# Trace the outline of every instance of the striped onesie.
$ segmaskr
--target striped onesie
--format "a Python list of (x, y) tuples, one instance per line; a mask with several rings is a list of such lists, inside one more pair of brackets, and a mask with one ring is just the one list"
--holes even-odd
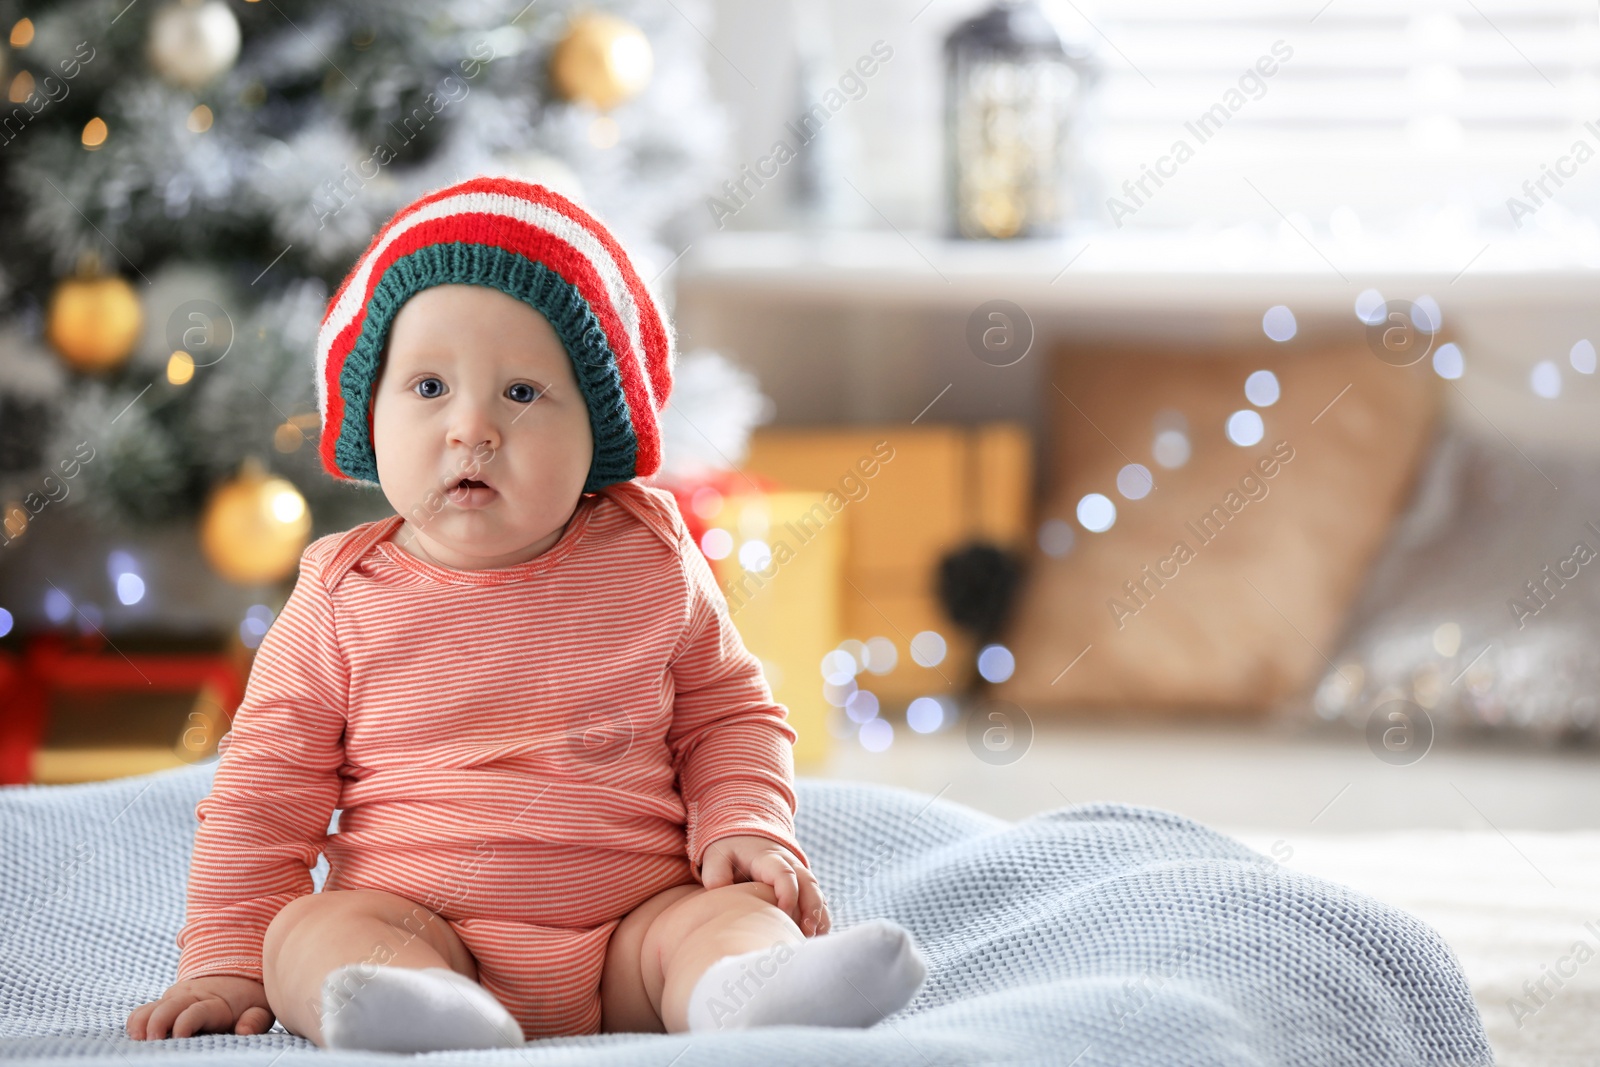
[(724, 599), (669, 493), (628, 480), (582, 495), (562, 537), (541, 556), (503, 569), (455, 570), (419, 560), (391, 541), (401, 515), (320, 538), (305, 550), (295, 588), (261, 645), (207, 797), (199, 801), (178, 978), (231, 974), (261, 980), (263, 932), (282, 906), (313, 889), (310, 871), (321, 851), (330, 863), (324, 890), (378, 889), (411, 899), (446, 919), (476, 959), (481, 982), (533, 1037), (598, 1033), (601, 1017), (599, 986), (609, 937), (626, 913), (665, 888), (698, 882), (698, 867), (710, 842), (733, 833), (768, 836), (809, 864), (794, 832), (793, 729), (730, 620)]

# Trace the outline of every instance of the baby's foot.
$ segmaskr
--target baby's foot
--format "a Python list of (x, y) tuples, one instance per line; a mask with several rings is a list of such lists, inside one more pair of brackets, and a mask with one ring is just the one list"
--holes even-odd
[(321, 1017), (324, 1045), (328, 1048), (407, 1052), (504, 1047), (524, 1044), (524, 1036), (518, 1023), (488, 991), (467, 977), (447, 968), (409, 968), (355, 963), (332, 971), (323, 982)]
[(795, 944), (785, 944), (725, 957), (713, 963), (692, 988), (687, 1009), (689, 1030), (700, 1031), (789, 1024), (868, 1027), (905, 1006), (922, 986), (927, 969), (907, 930), (893, 921), (877, 919)]

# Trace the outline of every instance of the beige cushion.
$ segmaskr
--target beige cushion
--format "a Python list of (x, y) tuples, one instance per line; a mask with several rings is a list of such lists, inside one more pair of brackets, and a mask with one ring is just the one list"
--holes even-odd
[[(1304, 343), (1207, 351), (1090, 347), (1058, 350), (1046, 392), (1051, 432), (1039, 521), (1062, 517), (1074, 528), (1075, 544), (1058, 559), (1031, 548), (1031, 570), (1008, 642), (1016, 657), (1016, 672), (995, 694), (1033, 711), (1054, 708), (1249, 714), (1304, 688), (1327, 666), (1347, 610), (1411, 483), (1435, 421), (1442, 384), (1426, 359), (1406, 369), (1382, 363), (1358, 340), (1344, 347)], [(1266, 434), (1256, 446), (1239, 447), (1225, 436), (1230, 413), (1247, 407), (1244, 380), (1260, 368), (1273, 371), (1282, 386), (1279, 401), (1261, 409)], [(1179, 469), (1164, 469), (1151, 458), (1156, 417), (1173, 408), (1187, 419), (1191, 456)], [(1089, 532), (1076, 520), (1077, 501), (1096, 491), (1117, 503), (1117, 522), (1104, 533)], [(1141, 500), (1127, 500), (1116, 489), (1117, 472), (1127, 463), (1141, 463), (1152, 471), (1155, 489)]]

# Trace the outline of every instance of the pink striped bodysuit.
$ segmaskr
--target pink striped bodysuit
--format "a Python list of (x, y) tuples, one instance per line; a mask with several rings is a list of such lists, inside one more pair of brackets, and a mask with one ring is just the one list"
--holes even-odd
[(381, 889), (418, 902), (447, 920), (477, 960), (481, 982), (517, 1018), (527, 1037), (592, 1034), (600, 1030), (600, 979), (609, 937), (625, 914), (664, 888), (695, 883), (708, 843), (730, 833), (769, 836), (808, 862), (794, 834), (793, 729), (729, 618), (725, 600), (668, 492), (627, 481), (582, 496), (560, 540), (541, 556), (506, 568), (466, 571), (440, 567), (411, 556), (390, 539), (403, 520), (397, 515), (319, 539), (306, 548), (294, 590), (261, 645), (207, 797), (199, 801), (178, 978), (234, 974), (260, 980), (264, 929), (287, 902), (313, 890), (310, 870), (322, 851), (331, 865), (324, 890)]

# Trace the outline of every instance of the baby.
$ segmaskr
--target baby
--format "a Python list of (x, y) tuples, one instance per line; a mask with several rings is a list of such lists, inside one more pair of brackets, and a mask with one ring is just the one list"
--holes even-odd
[[(867, 1027), (906, 1005), (925, 981), (925, 962), (904, 927), (879, 919), (831, 933), (829, 911), (794, 830), (793, 729), (730, 621), (725, 601), (669, 493), (640, 483), (661, 466), (660, 425), (675, 358), (671, 326), (613, 235), (583, 208), (539, 185), (479, 176), (425, 196), (398, 212), (374, 238), (332, 298), (317, 341), (322, 463), (335, 478), (379, 486), (397, 514), (316, 540), (305, 550), (294, 590), (262, 644), (207, 797), (200, 801), (176, 984), (127, 1018), (131, 1038), (265, 1032), (276, 1020), (320, 1046), (407, 1052), (517, 1044), (531, 1038), (621, 1031), (684, 1032), (789, 1024)], [(314, 894), (310, 871), (321, 852), (330, 862), (324, 889)]]

